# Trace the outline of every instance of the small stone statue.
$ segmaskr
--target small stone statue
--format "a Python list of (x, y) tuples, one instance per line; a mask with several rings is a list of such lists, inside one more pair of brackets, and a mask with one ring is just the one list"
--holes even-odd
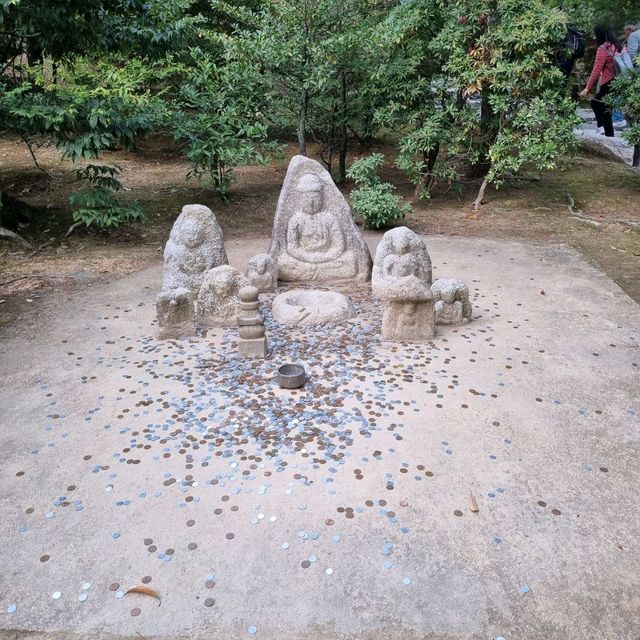
[(215, 267), (228, 263), (222, 231), (213, 212), (207, 207), (200, 205), (186, 205), (174, 223), (164, 253), (163, 291), (183, 287), (197, 294), (205, 273)]
[(162, 291), (158, 294), (156, 302), (157, 318), (160, 329), (159, 334), (159, 339), (171, 339), (195, 335), (195, 307), (194, 294), (186, 288), (177, 288), (175, 289)]
[(238, 313), (238, 293), (241, 288), (249, 284), (245, 276), (238, 270), (228, 265), (224, 265), (212, 269), (205, 274), (197, 299), (197, 317), (199, 325), (209, 327), (222, 326), (235, 326)]
[(279, 279), (286, 282), (307, 282), (354, 280), (366, 281), (370, 279), (371, 269), (371, 257), (367, 246), (353, 220), (349, 205), (333, 182), (329, 173), (317, 162), (303, 156), (295, 156), (290, 163), (280, 196), (275, 216), (271, 246), (268, 251), (278, 265)]
[(465, 283), (457, 279), (447, 279), (443, 278), (437, 280), (432, 284), (431, 289), (434, 295), (435, 305), (435, 318), (436, 324), (443, 324), (447, 325), (462, 324), (468, 323), (471, 319), (472, 313), (472, 306), (469, 300), (469, 292)]
[(275, 291), (277, 287), (278, 275), (278, 268), (274, 259), (268, 254), (258, 254), (250, 259), (248, 266), (247, 277), (251, 285), (257, 288), (261, 293)]
[(267, 355), (267, 339), (265, 333), (264, 321), (259, 311), (259, 301), (258, 303), (259, 292), (258, 288), (254, 286), (245, 286), (238, 291), (240, 311), (238, 317), (239, 332), (240, 338), (238, 347), (240, 352), (247, 357), (256, 357), (265, 358)]
[(431, 261), (423, 241), (413, 232), (405, 227), (400, 227), (385, 233), (379, 245), (375, 256), (372, 280), (373, 293), (385, 302), (382, 325), (382, 334), (385, 339), (414, 342), (430, 341), (435, 336), (435, 322), (433, 294), (430, 288), (432, 274)]

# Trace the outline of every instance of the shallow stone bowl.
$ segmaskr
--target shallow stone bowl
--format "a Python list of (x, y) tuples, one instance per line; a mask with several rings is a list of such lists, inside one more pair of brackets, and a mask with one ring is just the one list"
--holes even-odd
[(305, 370), (301, 365), (295, 364), (286, 364), (278, 368), (277, 376), (279, 385), (283, 388), (290, 389), (296, 389), (301, 387), (304, 385), (306, 378), (306, 374)]
[(346, 296), (336, 291), (297, 288), (287, 291), (276, 296), (272, 304), (272, 310), (273, 318), (280, 324), (297, 326), (302, 325), (313, 325), (339, 322), (355, 316), (355, 308)]

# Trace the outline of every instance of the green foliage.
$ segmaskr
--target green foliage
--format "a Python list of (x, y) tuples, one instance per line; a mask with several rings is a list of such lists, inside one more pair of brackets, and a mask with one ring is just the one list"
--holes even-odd
[(74, 223), (89, 227), (94, 226), (101, 230), (105, 230), (118, 227), (131, 222), (142, 222), (146, 221), (145, 215), (137, 202), (130, 205), (122, 205), (110, 189), (96, 186), (85, 189), (70, 195), (70, 202), (76, 209), (73, 214)]
[(371, 154), (370, 156), (354, 161), (347, 172), (347, 177), (355, 181), (357, 187), (349, 194), (354, 212), (362, 217), (366, 228), (373, 229), (379, 229), (404, 218), (412, 209), (410, 205), (402, 203), (401, 198), (395, 194), (395, 187), (388, 183), (382, 182), (377, 173), (384, 162), (384, 156), (380, 154)]
[(554, 168), (560, 157), (573, 148), (573, 126), (577, 123), (574, 105), (566, 99), (562, 73), (555, 64), (566, 34), (567, 15), (544, 0), (487, 0), (480, 6), (476, 0), (460, 0), (454, 4), (445, 5), (435, 0), (408, 0), (394, 9), (377, 34), (380, 42), (390, 44), (391, 60), (382, 64), (380, 71), (393, 98), (375, 115), (383, 124), (401, 131), (397, 164), (416, 183), (416, 194), (426, 198), (438, 179), (455, 186), (470, 165), (489, 182), (497, 185), (525, 168), (541, 171)]
[(122, 183), (115, 177), (121, 173), (118, 167), (102, 165), (89, 165), (83, 169), (77, 171), (77, 178), (88, 183), (88, 187), (71, 195), (70, 202), (76, 209), (73, 214), (74, 226), (83, 225), (87, 227), (94, 226), (101, 230), (105, 230), (118, 227), (131, 222), (143, 222), (147, 220), (137, 201), (131, 204), (122, 204), (114, 194), (122, 190)]
[[(636, 70), (635, 72), (625, 73), (617, 76), (612, 85), (613, 89), (610, 95), (610, 102), (613, 107), (618, 99), (619, 104), (627, 119), (627, 121), (632, 125), (622, 132), (622, 136), (632, 145), (640, 145), (640, 71)], [(640, 55), (639, 58), (637, 62), (640, 62)]]
[(637, 0), (617, 0), (613, 3), (609, 0), (560, 0), (557, 5), (571, 17), (571, 23), (584, 30), (587, 35), (591, 34), (595, 25), (599, 23), (610, 25), (615, 29), (621, 30), (624, 25), (629, 22), (634, 23), (640, 19)]
[(275, 150), (276, 145), (267, 143), (267, 123), (261, 108), (264, 98), (261, 80), (254, 67), (239, 59), (229, 58), (218, 64), (211, 55), (200, 49), (191, 49), (189, 53), (189, 64), (185, 64), (180, 68), (182, 80), (176, 96), (170, 100), (166, 123), (168, 129), (180, 144), (184, 154), (192, 164), (191, 176), (206, 176), (215, 190), (223, 199), (227, 198), (235, 167), (241, 164), (256, 164), (265, 163), (268, 152)]
[(233, 43), (239, 55), (261, 72), (263, 86), (268, 90), (269, 118), (273, 127), (297, 132), (300, 153), (306, 153), (307, 140), (312, 139), (320, 144), (322, 160), (330, 171), (334, 158), (338, 157), (338, 182), (344, 179), (347, 148), (352, 137), (368, 141), (375, 131), (373, 116), (376, 106), (370, 71), (372, 52), (365, 44), (370, 38), (372, 29), (388, 9), (380, 3), (363, 0), (262, 0), (260, 11), (251, 11), (217, 0), (213, 6), (238, 21)]

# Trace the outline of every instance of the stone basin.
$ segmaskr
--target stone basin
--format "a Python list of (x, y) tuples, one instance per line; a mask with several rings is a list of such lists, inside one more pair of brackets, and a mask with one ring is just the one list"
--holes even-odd
[(302, 289), (298, 288), (282, 293), (275, 297), (272, 306), (272, 313), (275, 320), (281, 324), (296, 325), (313, 325), (339, 322), (355, 316), (355, 308), (348, 298), (339, 292), (328, 290)]

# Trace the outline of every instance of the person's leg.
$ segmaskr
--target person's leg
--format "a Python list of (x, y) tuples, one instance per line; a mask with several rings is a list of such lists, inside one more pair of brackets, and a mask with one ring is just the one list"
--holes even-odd
[(604, 101), (611, 88), (611, 81), (602, 86), (599, 92), (602, 102), (603, 109), (602, 118), (605, 136), (610, 137), (614, 137), (614, 131), (612, 114), (611, 110)]
[(603, 127), (603, 116), (604, 106), (600, 98), (600, 92), (598, 92), (591, 101), (591, 107), (594, 113), (596, 121), (598, 127)]

